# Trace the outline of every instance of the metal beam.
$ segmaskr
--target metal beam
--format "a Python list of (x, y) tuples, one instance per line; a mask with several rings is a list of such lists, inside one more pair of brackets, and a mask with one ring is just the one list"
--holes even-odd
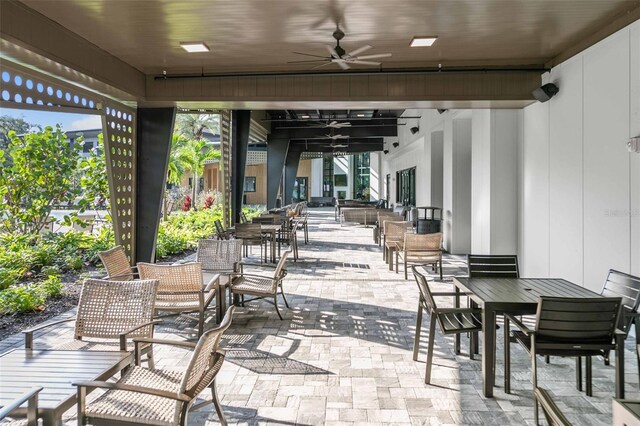
[(233, 223), (239, 223), (243, 203), (244, 183), (251, 119), (251, 110), (234, 110), (232, 113), (232, 168), (231, 181), (232, 195), (231, 214)]
[(155, 261), (155, 249), (163, 196), (165, 188), (168, 164), (176, 112), (176, 108), (137, 108), (137, 189), (136, 193), (137, 205), (137, 212), (135, 232), (136, 238), (136, 261), (151, 262)]
[[(345, 127), (334, 130), (335, 134), (345, 135), (356, 138), (381, 137), (394, 137), (398, 135), (397, 126), (388, 126), (394, 122), (386, 122), (384, 126), (357, 126)], [(272, 137), (286, 139), (303, 139), (322, 138), (331, 133), (333, 129), (329, 128), (313, 127), (305, 128), (276, 128), (272, 129)]]
[(294, 188), (297, 172), (302, 151), (297, 149), (295, 150), (290, 148), (288, 151), (286, 156), (284, 174), (285, 172), (285, 178), (283, 194), (283, 203), (288, 204), (292, 202), (292, 193)]
[(289, 139), (272, 139), (271, 135), (269, 135), (267, 146), (267, 209), (275, 208), (278, 194), (278, 190), (281, 182), (286, 157), (289, 145)]

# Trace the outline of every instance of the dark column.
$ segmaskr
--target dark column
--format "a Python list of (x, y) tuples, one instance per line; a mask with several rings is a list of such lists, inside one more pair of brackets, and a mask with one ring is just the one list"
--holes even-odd
[(300, 159), (302, 152), (301, 150), (295, 150), (289, 149), (286, 156), (285, 165), (285, 179), (284, 188), (283, 203), (284, 205), (292, 203), (292, 194), (294, 187), (296, 177)]
[(161, 211), (163, 195), (165, 189), (168, 164), (176, 109), (172, 108), (137, 108), (137, 171), (136, 194), (137, 206), (136, 231), (136, 261), (147, 262), (155, 262), (156, 241)]
[(270, 209), (275, 207), (278, 191), (282, 177), (285, 160), (287, 154), (289, 143), (289, 139), (268, 139), (267, 146), (267, 208)]
[(234, 110), (232, 113), (232, 146), (231, 189), (231, 198), (232, 223), (239, 223), (240, 219), (240, 212), (242, 211), (245, 173), (249, 138), (251, 110)]

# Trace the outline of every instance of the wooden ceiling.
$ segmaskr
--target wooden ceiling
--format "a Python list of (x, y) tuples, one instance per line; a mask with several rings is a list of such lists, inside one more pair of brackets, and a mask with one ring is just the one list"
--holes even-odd
[[(335, 45), (331, 35), (338, 23), (346, 35), (341, 44), (348, 52), (365, 44), (375, 46), (365, 54), (390, 52), (394, 56), (383, 60), (382, 70), (437, 66), (515, 66), (544, 64), (566, 51), (615, 19), (640, 6), (639, 0), (380, 0), (325, 0), (303, 1), (281, 0), (155, 0), (59, 0), (53, 1), (21, 0), (24, 4), (141, 71), (148, 74), (177, 73), (299, 72), (309, 70), (313, 65), (286, 63), (306, 58), (293, 52), (326, 55), (326, 45)], [(210, 53), (188, 54), (179, 47), (180, 41), (203, 41), (212, 49)], [(438, 41), (430, 48), (409, 48), (413, 36), (438, 35)], [(339, 70), (332, 65), (322, 68), (327, 71)]]

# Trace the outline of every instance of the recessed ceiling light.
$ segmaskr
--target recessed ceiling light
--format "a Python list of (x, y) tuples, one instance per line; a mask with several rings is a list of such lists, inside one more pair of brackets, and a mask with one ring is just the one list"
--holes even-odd
[(311, 117), (308, 115), (301, 115), (300, 118), (304, 119), (308, 119)]
[(210, 52), (210, 50), (208, 46), (203, 42), (181, 42), (180, 45), (184, 50), (190, 53), (197, 53)]
[(437, 39), (437, 36), (421, 36), (419, 37), (414, 37), (411, 42), (410, 45), (412, 47), (427, 47), (432, 46)]
[(361, 113), (356, 114), (357, 117), (365, 117), (365, 114)]

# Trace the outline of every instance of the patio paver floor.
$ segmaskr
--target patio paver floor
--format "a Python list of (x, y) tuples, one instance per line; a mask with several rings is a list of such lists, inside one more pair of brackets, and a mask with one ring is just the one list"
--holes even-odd
[[(424, 329), (419, 363), (411, 360), (418, 292), (412, 277), (405, 281), (402, 273), (391, 272), (382, 260), (381, 249), (373, 243), (371, 227), (342, 226), (333, 220), (333, 209), (312, 209), (310, 220), (310, 244), (304, 245), (300, 237), (300, 261), (288, 263), (284, 287), (291, 309), (283, 308), (284, 321), (280, 321), (272, 305), (261, 300), (237, 308), (233, 323), (222, 343), (227, 352), (226, 360), (217, 380), (219, 393), (229, 424), (473, 424), (512, 425), (533, 424), (533, 407), (528, 356), (516, 345), (512, 345), (512, 394), (502, 392), (502, 339), (498, 336), (497, 387), (494, 398), (483, 398), (480, 356), (469, 361), (467, 339), (463, 338), (462, 355), (453, 353), (453, 339), (437, 332), (431, 385), (424, 385), (427, 321), (422, 324)], [(611, 401), (614, 391), (614, 366), (605, 367), (600, 359), (594, 361), (593, 398), (575, 389), (575, 362), (571, 359), (552, 358), (551, 364), (539, 363), (539, 384), (551, 391), (559, 406), (576, 425), (611, 424)], [(626, 390), (628, 399), (640, 399), (636, 361), (632, 339), (628, 339), (626, 354)], [(184, 319), (170, 320), (156, 332), (159, 337), (177, 339), (194, 338), (194, 322)], [(160, 346), (156, 353), (157, 367), (175, 368), (188, 362), (188, 352)], [(435, 288), (449, 289), (452, 276), (466, 274), (464, 258), (447, 255), (444, 271), (446, 279)], [(217, 424), (217, 417), (210, 405), (190, 414), (190, 424)], [(36, 345), (44, 346), (60, 338), (71, 338), (71, 328), (64, 325), (42, 339), (36, 339)], [(0, 342), (0, 351), (22, 345), (22, 336), (16, 335)], [(68, 425), (76, 424), (72, 409), (67, 420)]]

